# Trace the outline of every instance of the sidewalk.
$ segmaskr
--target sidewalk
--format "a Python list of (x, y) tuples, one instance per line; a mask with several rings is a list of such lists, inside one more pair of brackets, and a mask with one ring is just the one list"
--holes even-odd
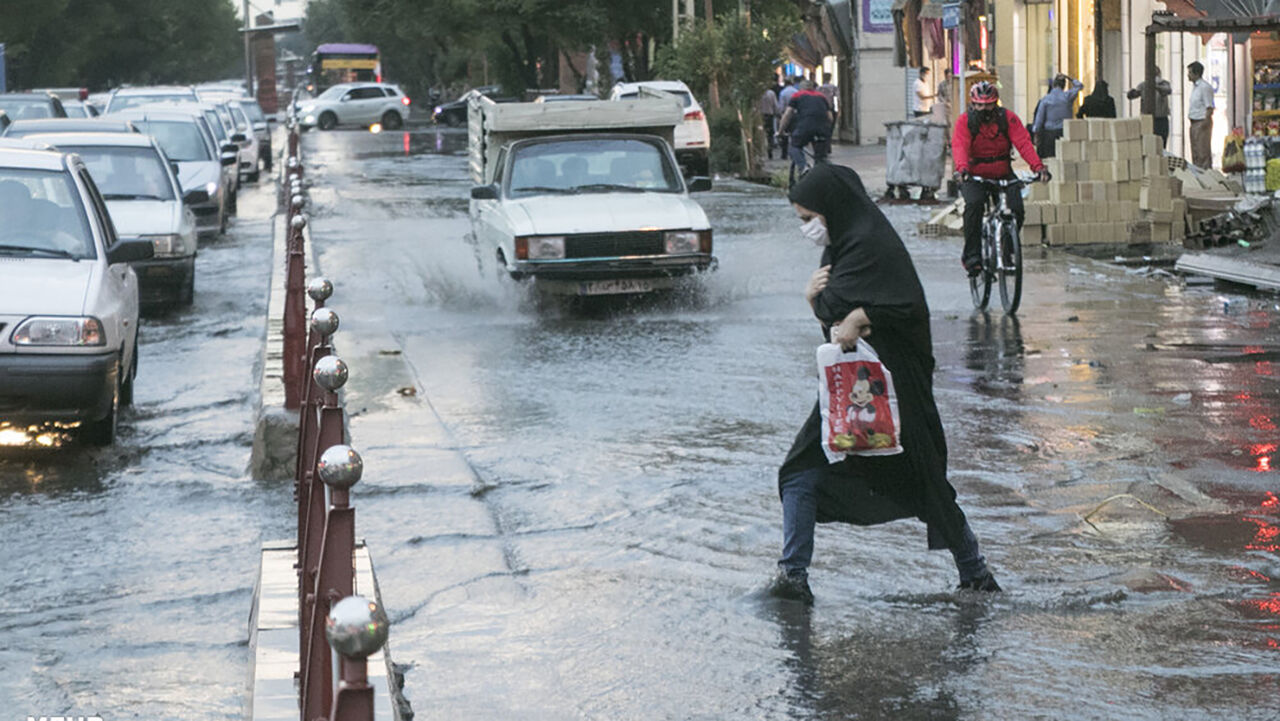
[[(876, 198), (883, 195), (886, 185), (886, 146), (882, 144), (864, 145), (837, 142), (833, 144), (828, 162), (853, 168), (860, 176), (869, 194)], [(784, 157), (778, 158), (779, 153), (776, 149), (772, 160), (766, 159), (762, 165), (768, 175), (773, 176), (779, 172), (788, 173), (790, 161)]]

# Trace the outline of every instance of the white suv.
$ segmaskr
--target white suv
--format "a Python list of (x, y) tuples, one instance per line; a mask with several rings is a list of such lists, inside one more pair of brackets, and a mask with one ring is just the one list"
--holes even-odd
[(654, 81), (620, 83), (614, 86), (610, 100), (634, 99), (640, 96), (640, 87), (661, 91), (677, 96), (684, 106), (684, 121), (675, 127), (673, 148), (677, 159), (685, 176), (710, 176), (710, 160), (709, 155), (711, 142), (709, 126), (703, 109), (694, 97), (686, 84), (680, 81)]
[(106, 204), (79, 156), (46, 149), (22, 149), (0, 146), (0, 423), (18, 424), (51, 421), (81, 421), (81, 434), (91, 443), (108, 444), (114, 440), (119, 407), (131, 401), (137, 361), (139, 299), (136, 274), (128, 263), (152, 257), (152, 240), (118, 240)]
[(377, 123), (387, 129), (399, 129), (409, 118), (411, 101), (398, 86), (384, 83), (340, 83), (329, 88), (316, 98), (299, 102), (296, 113), (300, 127), (307, 128), (314, 126), (326, 130), (342, 125), (370, 126)]

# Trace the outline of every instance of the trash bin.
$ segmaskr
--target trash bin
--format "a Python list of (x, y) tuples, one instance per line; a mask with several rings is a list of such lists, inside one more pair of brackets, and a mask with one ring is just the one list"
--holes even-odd
[(941, 185), (946, 163), (946, 137), (947, 125), (920, 119), (886, 122), (886, 150), (887, 154), (886, 181), (890, 187), (915, 185), (936, 191)]

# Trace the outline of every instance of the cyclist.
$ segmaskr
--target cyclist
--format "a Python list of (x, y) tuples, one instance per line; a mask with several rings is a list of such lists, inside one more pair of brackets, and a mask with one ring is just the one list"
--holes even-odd
[(825, 96), (816, 90), (812, 81), (806, 79), (801, 82), (799, 90), (790, 96), (787, 108), (782, 117), (780, 125), (790, 135), (790, 183), (794, 184), (798, 170), (800, 175), (807, 171), (808, 165), (804, 147), (812, 142), (815, 162), (824, 162), (828, 148), (826, 140), (830, 135), (834, 118), (831, 105)]
[[(987, 196), (990, 189), (974, 178), (1008, 179), (1013, 177), (1011, 149), (1015, 147), (1038, 175), (1039, 180), (1047, 182), (1049, 175), (1036, 151), (1026, 128), (1016, 114), (998, 106), (999, 96), (997, 87), (984, 81), (975, 84), (969, 92), (970, 108), (957, 119), (953, 133), (952, 146), (955, 168), (961, 182), (960, 190), (964, 201), (964, 248), (961, 261), (970, 278), (977, 276), (982, 270), (981, 231)], [(1009, 205), (1021, 229), (1025, 214), (1019, 186), (1014, 185), (1005, 190)]]

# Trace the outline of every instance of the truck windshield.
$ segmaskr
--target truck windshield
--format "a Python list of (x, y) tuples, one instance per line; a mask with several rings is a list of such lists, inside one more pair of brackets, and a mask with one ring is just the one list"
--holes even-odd
[(618, 192), (680, 192), (682, 188), (678, 173), (657, 144), (645, 140), (621, 138), (583, 138), (536, 143), (516, 149), (513, 157), (509, 187), (510, 197), (526, 197), (531, 195)]

